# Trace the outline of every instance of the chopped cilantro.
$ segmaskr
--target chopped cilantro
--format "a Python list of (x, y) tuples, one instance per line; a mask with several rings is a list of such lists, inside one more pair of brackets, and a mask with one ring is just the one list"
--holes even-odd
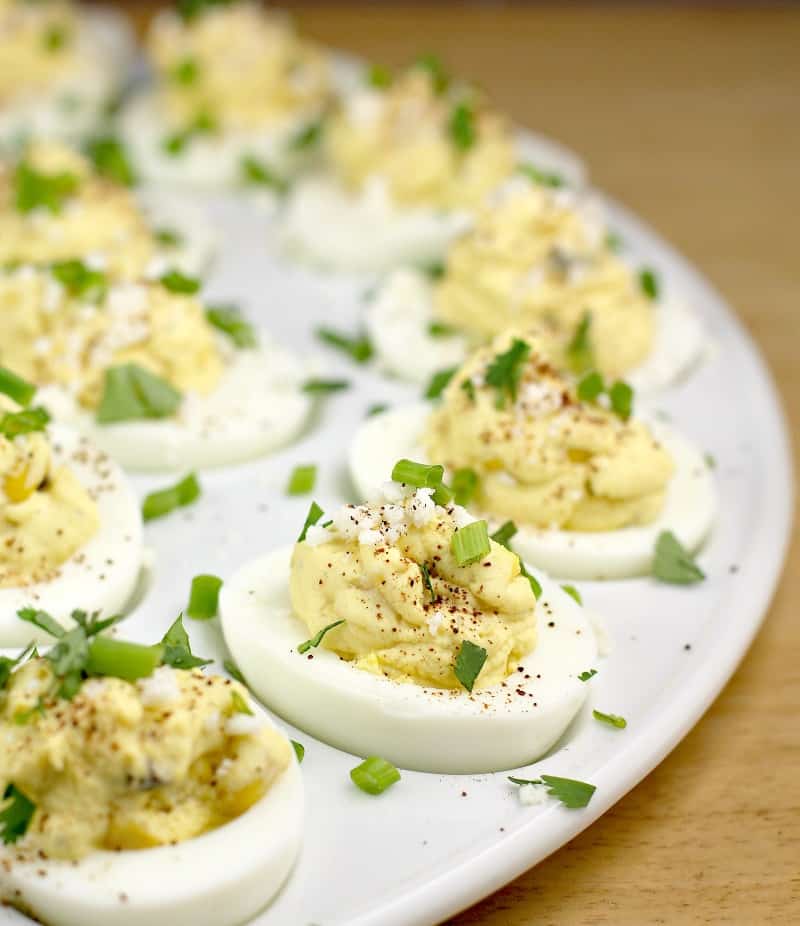
[(51, 264), (50, 272), (54, 279), (58, 281), (72, 298), (98, 302), (105, 297), (107, 290), (107, 277), (102, 271), (89, 268), (85, 263), (76, 259), (71, 259)]
[(163, 418), (171, 416), (177, 409), (181, 402), (182, 396), (169, 383), (140, 366), (131, 363), (107, 368), (105, 373), (104, 390), (95, 416), (99, 424), (109, 424), (130, 420)]
[(446, 369), (440, 370), (433, 374), (425, 390), (424, 395), (425, 399), (436, 399), (440, 397), (454, 376), (457, 371), (457, 367), (453, 367)]
[(496, 407), (500, 409), (504, 407), (507, 400), (516, 401), (519, 383), (524, 371), (525, 364), (530, 354), (530, 347), (525, 341), (515, 338), (508, 350), (496, 356), (487, 368), (485, 379), (486, 383), (497, 390)]
[(556, 172), (543, 170), (530, 163), (522, 163), (517, 166), (517, 171), (528, 177), (537, 184), (553, 188), (560, 188), (566, 186), (565, 181), (562, 175)]
[(111, 180), (124, 186), (132, 186), (136, 181), (136, 175), (123, 144), (118, 138), (110, 135), (95, 136), (87, 142), (85, 150), (95, 169), (99, 174)]
[(205, 660), (193, 655), (188, 635), (183, 625), (182, 615), (179, 615), (162, 639), (163, 651), (162, 661), (164, 665), (168, 665), (177, 669), (190, 669), (210, 664), (212, 660)]
[(643, 268), (639, 274), (639, 282), (642, 290), (649, 299), (656, 300), (659, 295), (659, 282), (656, 274), (651, 268)]
[(566, 349), (566, 357), (568, 365), (572, 372), (578, 375), (585, 373), (593, 367), (594, 357), (590, 338), (591, 318), (591, 313), (586, 311), (576, 329)]
[(232, 305), (220, 305), (207, 306), (205, 313), (206, 320), (217, 329), (229, 337), (235, 346), (241, 349), (257, 347), (258, 341), (254, 327), (242, 317), (237, 307)]
[(241, 159), (240, 168), (242, 180), (246, 185), (267, 187), (279, 193), (285, 193), (289, 186), (286, 180), (274, 172), (267, 164), (251, 155), (246, 155)]
[(696, 563), (693, 557), (683, 546), (674, 534), (669, 531), (664, 531), (659, 534), (656, 544), (653, 566), (653, 575), (659, 580), (666, 583), (687, 585), (696, 583), (705, 579), (705, 574)]
[(316, 329), (316, 336), (323, 342), (346, 354), (354, 361), (359, 364), (364, 364), (372, 358), (374, 351), (369, 338), (364, 334), (349, 336), (328, 327), (322, 326)]
[(448, 124), (448, 131), (453, 144), (462, 151), (466, 151), (473, 147), (477, 139), (477, 132), (475, 122), (475, 113), (473, 107), (468, 103), (463, 101), (456, 104), (451, 112)]
[(50, 415), (44, 407), (35, 407), (15, 412), (7, 412), (0, 415), (0, 435), (10, 440), (22, 435), (45, 430), (46, 426), (50, 420)]
[(297, 652), (304, 655), (309, 649), (318, 647), (321, 643), (325, 635), (332, 629), (345, 623), (345, 620), (341, 619), (329, 624), (316, 633), (314, 636), (300, 644), (297, 648)]
[(546, 785), (548, 789), (548, 795), (556, 798), (569, 809), (578, 809), (587, 806), (596, 790), (596, 786), (576, 780), (548, 775), (541, 775), (539, 779), (532, 780), (509, 777), (510, 782), (519, 785)]
[(589, 680), (597, 674), (597, 669), (591, 669), (581, 672), (578, 676), (578, 680), (585, 682)]
[(475, 683), (488, 657), (486, 649), (473, 643), (468, 640), (464, 640), (457, 655), (454, 667), (454, 675), (467, 691), (472, 692)]
[(3, 803), (0, 812), (0, 837), (4, 844), (13, 844), (23, 837), (27, 831), (36, 810), (36, 806), (15, 784), (9, 783), (3, 794)]
[(39, 171), (23, 160), (17, 166), (14, 173), (15, 203), (18, 211), (26, 214), (38, 208), (47, 210), (55, 214), (60, 212), (65, 200), (78, 191), (79, 181), (75, 175), (68, 172), (61, 172), (50, 174)]

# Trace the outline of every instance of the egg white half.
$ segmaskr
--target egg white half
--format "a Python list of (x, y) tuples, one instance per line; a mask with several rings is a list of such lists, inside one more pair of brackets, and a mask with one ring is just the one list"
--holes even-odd
[(32, 625), (17, 619), (16, 614), (20, 608), (31, 606), (46, 611), (63, 624), (69, 626), (71, 610), (78, 608), (90, 612), (99, 611), (106, 616), (123, 612), (133, 595), (141, 570), (143, 554), (142, 523), (139, 501), (121, 470), (109, 457), (71, 429), (55, 424), (49, 428), (55, 463), (68, 466), (97, 503), (100, 522), (99, 531), (68, 560), (60, 566), (54, 579), (21, 587), (0, 588), (0, 646), (10, 647), (23, 646), (34, 639), (38, 642), (53, 642), (50, 638)]
[[(625, 578), (650, 573), (657, 536), (663, 531), (671, 531), (688, 550), (697, 551), (712, 527), (716, 511), (717, 497), (713, 478), (702, 454), (696, 447), (661, 421), (647, 419), (654, 435), (672, 456), (676, 469), (668, 488), (663, 509), (658, 518), (648, 525), (628, 527), (612, 531), (587, 532), (533, 529), (520, 524), (511, 545), (522, 558), (556, 577), (566, 579), (602, 579)], [(348, 454), (350, 474), (359, 495), (368, 500), (379, 498), (381, 485), (389, 478), (393, 466), (401, 457), (423, 461), (422, 437), (431, 409), (430, 405), (419, 403), (391, 410), (367, 419), (357, 432)], [(502, 521), (488, 517), (493, 528)]]
[(0, 146), (14, 147), (29, 138), (54, 139), (77, 142), (100, 127), (103, 121), (105, 106), (125, 85), (135, 54), (135, 43), (131, 29), (125, 17), (114, 10), (82, 9), (80, 27), (73, 41), (77, 42), (82, 66), (80, 73), (68, 75), (45, 94), (22, 94), (0, 108)]
[[(303, 784), (299, 767), (293, 754), (290, 764), (261, 800), (239, 817), (221, 827), (176, 845), (118, 852), (98, 851), (76, 863), (51, 860), (18, 861), (13, 848), (0, 849), (0, 895), (52, 926), (86, 926), (89, 922), (108, 926), (151, 926), (160, 922), (176, 926), (238, 926), (250, 920), (273, 899), (289, 875), (301, 846), (304, 810)], [(252, 706), (264, 723), (271, 723), (260, 708)]]
[[(427, 383), (435, 372), (461, 363), (468, 355), (469, 343), (466, 336), (456, 334), (445, 337), (433, 337), (427, 328), (435, 318), (433, 310), (433, 287), (429, 278), (418, 270), (404, 268), (388, 275), (366, 308), (365, 321), (376, 349), (378, 361), (386, 371), (399, 378), (421, 384)], [(654, 392), (667, 387), (687, 375), (701, 359), (707, 344), (704, 326), (695, 313), (680, 299), (668, 298), (654, 304), (656, 323), (654, 347), (646, 361), (627, 375), (626, 380), (640, 393)]]
[(136, 170), (146, 182), (156, 186), (218, 190), (243, 187), (242, 160), (246, 157), (253, 157), (283, 178), (289, 177), (308, 160), (308, 154), (292, 151), (291, 141), (315, 117), (307, 113), (290, 117), (264, 130), (228, 132), (194, 137), (179, 154), (173, 156), (164, 151), (164, 139), (175, 132), (165, 124), (153, 93), (146, 90), (135, 96), (124, 106), (119, 118), (119, 129)]
[(50, 386), (39, 389), (38, 398), (56, 418), (68, 421), (90, 436), (94, 442), (125, 467), (137, 470), (160, 470), (213, 467), (243, 461), (267, 454), (292, 441), (303, 429), (311, 408), (311, 399), (300, 390), (305, 373), (296, 358), (279, 347), (262, 343), (261, 348), (235, 350), (216, 389), (207, 396), (186, 394), (175, 417), (165, 419), (128, 421), (109, 425), (98, 425), (93, 415), (83, 411), (64, 389)]
[(471, 220), (466, 212), (451, 212), (425, 207), (398, 207), (392, 203), (381, 178), (373, 178), (360, 194), (352, 194), (331, 179), (316, 177), (298, 183), (290, 193), (282, 221), (281, 236), (284, 247), (293, 256), (326, 269), (358, 272), (385, 271), (400, 264), (418, 264), (440, 260), (449, 243), (469, 226)]
[(299, 728), (343, 750), (360, 756), (378, 755), (403, 768), (442, 773), (479, 773), (517, 767), (538, 759), (558, 741), (586, 699), (590, 688), (576, 676), (595, 665), (598, 654), (594, 633), (581, 608), (561, 588), (537, 572), (544, 593), (537, 604), (538, 640), (535, 648), (503, 685), (474, 691), (448, 691), (392, 681), (356, 668), (321, 646), (301, 656), (296, 647), (309, 637), (308, 629), (292, 612), (289, 595), (290, 548), (283, 548), (245, 565), (227, 581), (220, 596), (220, 614), (225, 641), (252, 690), (273, 710)]
[(208, 272), (218, 247), (218, 237), (205, 210), (197, 205), (196, 198), (182, 195), (175, 190), (150, 189), (138, 191), (137, 198), (147, 216), (150, 227), (155, 231), (166, 230), (176, 232), (180, 242), (173, 247), (161, 245), (154, 261), (154, 266), (147, 268), (151, 276), (160, 276), (169, 269), (177, 269), (189, 276), (203, 278)]

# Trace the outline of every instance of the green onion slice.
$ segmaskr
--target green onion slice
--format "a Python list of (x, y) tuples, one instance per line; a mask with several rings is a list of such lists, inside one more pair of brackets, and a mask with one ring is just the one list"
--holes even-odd
[(149, 494), (145, 497), (142, 508), (143, 520), (152, 520), (166, 515), (180, 507), (186, 506), (194, 502), (201, 494), (201, 488), (197, 477), (194, 473), (190, 473), (173, 486)]
[(372, 795), (379, 795), (401, 779), (398, 769), (387, 761), (377, 756), (370, 756), (349, 772), (352, 782), (363, 791)]
[(418, 488), (435, 488), (442, 483), (444, 472), (443, 466), (436, 464), (424, 464), (401, 458), (394, 466), (391, 475), (393, 481), (401, 483)]
[(130, 681), (150, 676), (161, 663), (163, 652), (162, 646), (150, 646), (127, 642), (99, 635), (93, 637), (89, 646), (88, 655), (85, 670), (89, 675), (116, 677)]
[(27, 406), (33, 398), (36, 392), (36, 386), (28, 382), (7, 368), (0, 366), (0, 393), (4, 394), (21, 406)]
[(317, 468), (314, 464), (296, 466), (291, 473), (287, 488), (287, 493), (291, 495), (300, 495), (307, 494), (313, 490), (316, 482)]
[(211, 305), (206, 308), (205, 316), (208, 322), (230, 338), (237, 348), (252, 348), (257, 346), (257, 337), (253, 326), (243, 318), (236, 307), (231, 305)]
[(597, 710), (593, 710), (593, 717), (597, 720), (619, 729), (624, 729), (627, 725), (627, 721), (622, 717), (618, 715), (604, 713)]
[(466, 566), (481, 560), (490, 553), (491, 547), (487, 523), (484, 519), (470, 523), (454, 532), (451, 539), (451, 550), (459, 566)]
[(190, 277), (184, 274), (179, 270), (173, 268), (162, 275), (159, 280), (164, 287), (171, 292), (178, 294), (192, 295), (197, 293), (200, 288), (200, 282), (195, 278)]
[(297, 649), (298, 653), (304, 654), (312, 648), (317, 648), (321, 643), (325, 635), (332, 629), (345, 623), (345, 619), (340, 619), (324, 627), (311, 638), (300, 644)]
[(350, 386), (350, 382), (346, 380), (331, 380), (325, 379), (313, 378), (306, 381), (302, 387), (302, 391), (309, 394), (325, 395), (348, 389)]
[(210, 574), (201, 574), (192, 578), (189, 601), (186, 612), (190, 618), (201, 620), (211, 619), (217, 615), (219, 594), (224, 581), (218, 577)]
[(297, 542), (300, 543), (305, 541), (308, 529), (317, 523), (324, 513), (322, 508), (314, 501), (312, 502), (305, 520), (303, 528)]

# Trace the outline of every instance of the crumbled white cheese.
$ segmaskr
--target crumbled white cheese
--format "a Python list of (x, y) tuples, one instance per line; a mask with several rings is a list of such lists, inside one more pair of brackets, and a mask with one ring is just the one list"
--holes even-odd
[(205, 724), (205, 729), (209, 732), (214, 732), (219, 728), (221, 721), (221, 716), (219, 710), (214, 710), (206, 717)]
[(546, 802), (548, 798), (547, 790), (546, 786), (537, 784), (527, 784), (519, 786), (518, 794), (519, 802), (526, 806), (531, 806), (540, 805)]
[(144, 705), (153, 705), (173, 702), (180, 697), (180, 689), (178, 685), (175, 670), (169, 666), (161, 666), (148, 677), (138, 680), (137, 685), (140, 692), (141, 700)]
[(436, 505), (432, 498), (434, 490), (429, 488), (420, 488), (415, 493), (413, 498), (408, 507), (410, 511), (412, 523), (418, 527), (426, 526), (435, 516), (436, 510)]
[(427, 625), (429, 630), (432, 635), (436, 635), (441, 627), (446, 618), (445, 614), (441, 610), (437, 610), (427, 619)]
[(317, 546), (327, 542), (333, 539), (329, 530), (318, 525), (310, 525), (306, 532), (306, 543), (310, 546)]
[(249, 736), (254, 734), (263, 728), (264, 724), (262, 720), (255, 716), (249, 715), (242, 713), (237, 713), (227, 720), (225, 727), (225, 731), (228, 736)]

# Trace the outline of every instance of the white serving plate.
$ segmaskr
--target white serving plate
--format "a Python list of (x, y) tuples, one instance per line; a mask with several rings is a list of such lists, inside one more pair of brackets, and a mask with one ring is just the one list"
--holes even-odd
[[(694, 725), (730, 677), (759, 627), (777, 582), (788, 539), (792, 507), (790, 453), (778, 399), (761, 358), (731, 311), (695, 269), (622, 207), (608, 201), (610, 218), (634, 255), (654, 267), (698, 308), (713, 338), (714, 350), (692, 378), (663, 396), (659, 407), (717, 460), (721, 510), (715, 532), (700, 561), (710, 578), (697, 587), (662, 586), (646, 579), (580, 585), (587, 606), (604, 615), (613, 648), (592, 683), (594, 707), (626, 716), (629, 728), (620, 732), (595, 722), (586, 710), (550, 757), (520, 771), (523, 778), (542, 772), (582, 779), (598, 786), (586, 810), (566, 810), (554, 803), (523, 808), (505, 775), (449, 776), (404, 772), (402, 781), (377, 799), (353, 787), (348, 772), (359, 760), (289, 727), (290, 735), (307, 747), (303, 769), (308, 807), (305, 844), (295, 873), (270, 909), (253, 922), (263, 926), (409, 926), (434, 923), (485, 896), (560, 847), (614, 804), (656, 765)], [(150, 642), (159, 638), (186, 602), (191, 576), (204, 571), (228, 577), (242, 562), (295, 540), (311, 499), (285, 497), (284, 488), (292, 467), (300, 462), (321, 464), (315, 500), (329, 508), (351, 498), (345, 468), (347, 443), (371, 402), (403, 402), (419, 397), (416, 388), (385, 380), (321, 346), (312, 333), (319, 323), (355, 331), (368, 280), (319, 275), (297, 266), (284, 266), (274, 249), (275, 228), (266, 212), (243, 199), (221, 197), (206, 202), (223, 246), (208, 289), (208, 299), (239, 301), (252, 320), (320, 368), (323, 375), (349, 377), (354, 387), (322, 404), (315, 424), (298, 443), (268, 459), (202, 474), (203, 496), (195, 506), (147, 526), (145, 539), (154, 552), (148, 591), (124, 626), (125, 636)], [(204, 624), (186, 620), (196, 652), (222, 660), (226, 655), (217, 621)], [(142, 494), (173, 481), (174, 475), (147, 475), (134, 480)], [(28, 922), (21, 915), (2, 909), (1, 923)]]

